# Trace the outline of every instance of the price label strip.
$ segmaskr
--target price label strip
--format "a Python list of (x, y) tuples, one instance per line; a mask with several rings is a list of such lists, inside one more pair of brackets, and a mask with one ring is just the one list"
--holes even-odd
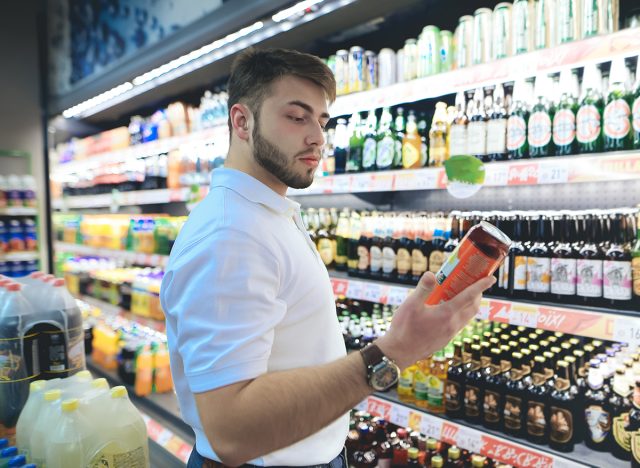
[(613, 335), (612, 340), (621, 342), (628, 343), (630, 348), (640, 345), (640, 318), (625, 316), (620, 316), (615, 318)]

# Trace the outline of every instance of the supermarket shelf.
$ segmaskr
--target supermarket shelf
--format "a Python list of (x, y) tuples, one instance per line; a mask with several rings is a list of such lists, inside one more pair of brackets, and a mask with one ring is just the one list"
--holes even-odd
[(27, 252), (16, 252), (5, 254), (0, 254), (0, 261), (37, 261), (39, 258), (39, 252), (29, 251)]
[(562, 468), (585, 467), (606, 467), (610, 468), (625, 467), (629, 464), (616, 459), (611, 454), (592, 451), (583, 443), (577, 444), (573, 452), (569, 453), (558, 452), (548, 447), (536, 444), (473, 424), (461, 421), (449, 419), (446, 415), (431, 414), (416, 406), (402, 402), (398, 398), (396, 390), (384, 394), (378, 393), (365, 399), (357, 408), (382, 417), (394, 424), (404, 427), (410, 427), (427, 435), (514, 466), (532, 466)]
[(484, 64), (456, 70), (373, 90), (340, 96), (330, 108), (330, 112), (333, 117), (389, 106), (393, 106), (441, 96), (484, 86), (488, 86), (534, 76), (541, 72), (553, 73), (568, 68), (577, 68), (589, 63), (609, 62), (612, 58), (637, 56), (640, 52), (640, 37), (636, 29), (627, 29), (611, 34), (577, 41), (552, 48), (535, 51)]
[(168, 263), (169, 256), (154, 254), (147, 254), (120, 250), (101, 248), (96, 248), (84, 245), (61, 242), (54, 242), (54, 249), (59, 252), (65, 252), (78, 255), (101, 256), (120, 260), (139, 265), (154, 267), (163, 267)]
[[(537, 159), (516, 160), (490, 163), (485, 165), (485, 186), (513, 186), (559, 184), (570, 184), (586, 182), (597, 182), (631, 180), (640, 178), (640, 151), (630, 151), (612, 152), (586, 156), (553, 157)], [(444, 167), (345, 174), (316, 178), (311, 186), (305, 189), (288, 190), (289, 196), (397, 191), (422, 190), (437, 190), (446, 189), (447, 180)]]
[(112, 386), (125, 385), (132, 401), (141, 412), (145, 420), (150, 441), (163, 448), (181, 463), (186, 464), (190, 453), (195, 441), (195, 437), (191, 428), (182, 419), (175, 393), (152, 394), (145, 397), (136, 396), (133, 387), (123, 383), (115, 371), (106, 370), (92, 362), (91, 358), (87, 356), (87, 367), (94, 375), (106, 378)]
[(0, 216), (37, 216), (37, 208), (21, 207), (7, 207), (5, 208), (0, 208)]
[(109, 303), (93, 297), (84, 295), (82, 295), (77, 298), (85, 302), (90, 305), (99, 309), (105, 314), (111, 316), (119, 316), (142, 326), (147, 327), (164, 334), (166, 330), (166, 326), (164, 321), (156, 320), (151, 318), (139, 316), (129, 311)]
[[(584, 336), (599, 339), (620, 341), (636, 345), (640, 344), (640, 316), (611, 309), (559, 305), (551, 303), (537, 303), (524, 301), (515, 301), (499, 298), (483, 297), (477, 318), (519, 326), (523, 326)], [(396, 305), (401, 304), (412, 289), (410, 287), (377, 281), (354, 279), (350, 278), (344, 273), (332, 271), (330, 275), (335, 296), (343, 296), (353, 299)]]
[(205, 130), (186, 135), (167, 138), (137, 145), (116, 151), (102, 153), (88, 157), (84, 159), (60, 164), (54, 167), (52, 171), (52, 176), (75, 174), (105, 165), (112, 165), (134, 159), (143, 158), (168, 152), (186, 145), (200, 145), (208, 143), (223, 142), (227, 145), (228, 139), (228, 128), (225, 121), (224, 124)]
[[(188, 201), (192, 198), (191, 189), (185, 186), (185, 188), (130, 191), (95, 195), (65, 197), (52, 200), (52, 207), (57, 210), (66, 211), (70, 209), (79, 209), (96, 208), (116, 206), (132, 206), (154, 204), (163, 204)], [(207, 185), (200, 188), (200, 199), (209, 191)]]

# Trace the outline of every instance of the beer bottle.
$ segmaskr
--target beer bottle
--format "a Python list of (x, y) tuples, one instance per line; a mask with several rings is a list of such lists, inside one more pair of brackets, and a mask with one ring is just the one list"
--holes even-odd
[(440, 350), (435, 352), (431, 360), (430, 364), (428, 384), (428, 408), (431, 413), (444, 413), (445, 409), (444, 402), (444, 388), (447, 375), (447, 365), (444, 350)]
[(631, 388), (625, 373), (626, 367), (622, 366), (617, 368), (613, 379), (612, 390), (609, 400), (613, 419), (612, 430), (613, 435), (612, 448), (612, 453), (616, 458), (627, 461), (631, 461), (631, 448), (630, 441), (631, 435), (626, 430), (628, 413), (631, 409)]
[(358, 172), (362, 171), (362, 161), (364, 142), (364, 137), (360, 113), (354, 113), (351, 117), (349, 123), (350, 131), (349, 148), (346, 166), (346, 172)]
[(437, 102), (429, 133), (430, 165), (438, 167), (443, 166), (445, 161), (449, 158), (447, 142), (448, 136), (447, 111), (446, 112), (447, 105), (443, 102)]
[(640, 222), (637, 222), (636, 231), (636, 237), (634, 245), (631, 249), (632, 265), (633, 291), (633, 299), (636, 310), (640, 308)]
[(450, 213), (451, 225), (451, 230), (449, 239), (445, 243), (443, 249), (444, 254), (443, 263), (446, 262), (449, 257), (458, 245), (461, 238), (462, 238), (461, 231), (462, 220), (460, 218), (460, 213), (457, 211), (453, 211)]
[(349, 229), (350, 219), (350, 213), (349, 209), (345, 208), (340, 213), (336, 229), (336, 247), (335, 268), (339, 271), (347, 271), (348, 253), (349, 249), (348, 245), (351, 234)]
[(358, 260), (357, 267), (357, 276), (363, 278), (370, 278), (370, 266), (371, 258), (370, 250), (372, 246), (373, 230), (373, 213), (363, 213), (361, 216), (361, 226), (357, 249)]
[(394, 214), (389, 213), (384, 216), (385, 228), (386, 233), (385, 236), (382, 249), (382, 279), (386, 281), (396, 281), (397, 275), (397, 254), (398, 244), (400, 237), (400, 227)]
[(527, 406), (526, 393), (527, 387), (529, 383), (526, 378), (530, 372), (529, 366), (524, 363), (524, 359), (522, 353), (518, 352), (514, 352), (512, 356), (512, 368), (510, 374), (510, 378), (505, 382), (503, 418), (504, 424), (504, 431), (508, 434), (519, 437), (523, 436), (525, 432), (526, 410)]
[(551, 260), (551, 254), (547, 246), (547, 241), (546, 218), (543, 216), (539, 216), (536, 225), (535, 241), (528, 250), (527, 257), (527, 290), (530, 297), (535, 300), (543, 300), (548, 297), (550, 290)]
[(507, 291), (508, 296), (515, 299), (525, 297), (527, 284), (527, 265), (528, 261), (527, 254), (527, 250), (524, 244), (523, 229), (524, 220), (521, 214), (517, 214), (515, 219), (512, 240), (508, 255), (508, 271), (507, 276), (508, 278)]
[(466, 101), (464, 92), (461, 91), (456, 94), (455, 103), (455, 117), (450, 127), (449, 140), (449, 154), (452, 156), (468, 154), (467, 143), (467, 127), (468, 119), (466, 113)]
[(487, 159), (490, 161), (501, 161), (507, 158), (506, 142), (507, 120), (507, 111), (505, 101), (505, 95), (503, 85), (497, 84), (493, 91), (492, 106), (487, 124)]
[(396, 149), (396, 135), (393, 129), (393, 125), (392, 116), (388, 107), (384, 107), (382, 113), (377, 136), (376, 157), (376, 166), (378, 170), (385, 170), (393, 168)]
[(382, 265), (383, 259), (382, 250), (384, 246), (384, 240), (386, 233), (386, 225), (384, 216), (380, 214), (372, 214), (371, 220), (372, 224), (373, 237), (371, 241), (370, 254), (369, 277), (373, 279), (382, 279)]
[(433, 235), (433, 239), (431, 245), (431, 250), (429, 256), (428, 267), (431, 272), (435, 274), (439, 271), (444, 261), (444, 249), (445, 241), (446, 219), (442, 213), (441, 213), (434, 218), (435, 227)]
[(370, 110), (366, 122), (366, 127), (363, 150), (362, 163), (362, 167), (363, 171), (373, 171), (377, 168), (376, 164), (377, 154), (376, 150), (377, 144), (377, 119), (375, 110)]
[(573, 247), (571, 236), (571, 224), (572, 220), (569, 216), (563, 215), (560, 221), (560, 241), (555, 245), (551, 262), (551, 293), (555, 301), (560, 302), (572, 302), (576, 293), (576, 281), (577, 255)]
[(602, 122), (603, 100), (601, 92), (601, 74), (599, 69), (595, 63), (585, 66), (583, 79), (582, 96), (579, 109), (576, 116), (576, 128), (579, 153), (592, 153), (601, 152), (603, 148), (602, 131)]
[(411, 284), (417, 284), (423, 273), (427, 271), (428, 267), (431, 242), (431, 233), (429, 227), (430, 223), (426, 215), (423, 214), (414, 216), (415, 231), (416, 235), (414, 245), (411, 251)]
[(546, 363), (546, 358), (542, 356), (534, 356), (534, 366), (532, 374), (532, 382), (527, 389), (527, 439), (534, 443), (543, 444), (548, 441), (549, 433), (549, 414), (549, 397), (550, 389), (547, 383), (547, 375), (545, 371)]
[(420, 137), (421, 147), (421, 156), (420, 167), (424, 167), (429, 165), (429, 153), (427, 141), (428, 139), (428, 133), (426, 117), (425, 113), (420, 113), (418, 117), (418, 133)]
[(585, 440), (586, 445), (593, 450), (606, 452), (611, 450), (611, 440), (612, 418), (609, 404), (606, 392), (604, 390), (604, 381), (600, 366), (600, 361), (597, 359), (591, 359), (589, 366), (589, 370), (587, 380), (587, 390), (584, 397), (585, 405), (585, 421), (586, 425)]
[[(464, 382), (464, 367), (468, 362), (470, 358), (464, 359), (462, 350), (463, 343), (459, 341), (454, 341), (454, 355), (447, 370), (447, 379), (445, 385), (445, 408), (447, 416), (451, 418), (461, 418), (463, 414)], [(470, 348), (470, 340), (467, 342)]]
[(317, 232), (317, 247), (324, 264), (329, 269), (334, 268), (335, 256), (335, 238), (330, 235), (330, 224), (331, 222), (329, 212), (326, 208), (320, 208), (318, 212), (320, 221), (320, 227)]
[(531, 91), (531, 87), (530, 82), (524, 81), (517, 81), (514, 86), (512, 104), (507, 122), (507, 143), (508, 159), (521, 159), (529, 157), (529, 148), (527, 134), (527, 123), (529, 119), (529, 103)]
[(612, 61), (610, 76), (610, 82), (603, 115), (604, 151), (628, 150), (632, 148), (633, 140), (631, 114), (631, 107), (633, 103), (632, 97), (627, 88), (627, 82), (629, 78), (629, 71), (626, 67), (624, 58), (617, 58)]
[(467, 141), (469, 153), (479, 159), (485, 162), (487, 155), (487, 126), (484, 99), (484, 93), (482, 88), (477, 88), (474, 93), (472, 101), (467, 109), (467, 117), (469, 121), (467, 128)]
[(347, 271), (349, 276), (358, 276), (358, 266), (359, 260), (358, 245), (361, 234), (361, 230), (362, 222), (360, 213), (355, 210), (351, 212), (351, 216), (349, 222), (349, 233), (347, 249)]
[(403, 165), (402, 151), (403, 141), (404, 141), (406, 124), (405, 125), (404, 108), (399, 107), (396, 112), (396, 117), (394, 125), (395, 133), (396, 137), (395, 144), (395, 148), (393, 164), (393, 169), (401, 169)]
[(496, 348), (492, 348), (490, 352), (491, 357), (491, 361), (484, 378), (484, 384), (483, 425), (488, 428), (499, 430), (502, 425), (502, 418), (504, 410), (504, 390), (505, 380), (502, 372), (501, 353), (500, 349)]
[(318, 212), (315, 208), (310, 208), (307, 210), (308, 224), (308, 232), (311, 239), (317, 247), (317, 242), (318, 238), (317, 236), (317, 232), (320, 228), (320, 223), (319, 219)]
[(411, 253), (415, 246), (415, 239), (416, 235), (415, 231), (414, 220), (408, 213), (404, 213), (397, 219), (400, 226), (400, 237), (397, 243), (397, 253), (396, 257), (397, 265), (397, 278), (398, 282), (406, 284), (411, 284), (411, 270), (412, 262)]
[(588, 214), (583, 221), (583, 232), (585, 236), (585, 241), (578, 253), (577, 268), (577, 282), (576, 293), (580, 303), (593, 305), (594, 301), (598, 302), (602, 299), (603, 266), (604, 254), (598, 244), (598, 221), (593, 214)]
[(640, 468), (640, 444), (640, 379), (637, 379), (635, 383), (632, 399), (632, 407), (629, 412), (626, 430), (627, 433), (631, 434), (631, 438), (630, 443), (632, 447), (632, 468)]
[(578, 109), (577, 102), (577, 77), (571, 70), (563, 70), (560, 75), (560, 97), (553, 120), (553, 141), (555, 148), (555, 156), (562, 156), (575, 154), (577, 149), (576, 130), (576, 113)]
[[(421, 140), (418, 131), (416, 117), (414, 112), (410, 110), (406, 125), (404, 136), (402, 143), (402, 166), (406, 169), (412, 169), (420, 167), (421, 159)], [(432, 156), (433, 154), (433, 145), (432, 147)]]
[(577, 393), (574, 377), (570, 370), (569, 364), (566, 361), (560, 360), (556, 363), (556, 379), (554, 388), (550, 395), (550, 426), (549, 443), (551, 448), (563, 452), (573, 452), (577, 440), (576, 424), (580, 424), (581, 411), (578, 406)]
[(628, 307), (632, 298), (631, 256), (628, 244), (625, 243), (625, 226), (622, 214), (617, 214), (610, 219), (611, 227), (610, 233), (611, 243), (605, 254), (605, 258), (603, 264), (603, 296), (607, 306), (617, 308), (624, 307)]
[[(640, 149), (640, 73), (637, 72), (640, 67), (636, 66), (636, 81), (633, 87), (632, 95), (633, 99), (632, 109), (633, 139), (633, 149)], [(640, 57), (639, 55), (637, 63), (640, 63)]]
[(482, 389), (481, 351), (481, 346), (474, 343), (471, 347), (471, 358), (469, 362), (465, 367), (465, 375), (464, 380), (465, 384), (464, 393), (464, 416), (466, 420), (472, 423), (479, 423), (482, 418), (482, 406), (484, 399), (484, 395)]
[(333, 175), (335, 172), (335, 129), (333, 128), (327, 130), (326, 135), (326, 142), (323, 150), (322, 161), (322, 167), (323, 175)]
[(538, 75), (535, 81), (535, 101), (530, 114), (528, 122), (528, 135), (529, 153), (530, 157), (544, 157), (553, 155), (555, 153), (552, 136), (553, 105), (548, 97), (551, 95), (551, 88), (549, 80), (546, 75)]
[(346, 168), (347, 157), (349, 150), (349, 140), (350, 136), (347, 127), (345, 119), (338, 119), (335, 131), (334, 144), (334, 162), (335, 166), (334, 170), (335, 174), (340, 174), (345, 172)]

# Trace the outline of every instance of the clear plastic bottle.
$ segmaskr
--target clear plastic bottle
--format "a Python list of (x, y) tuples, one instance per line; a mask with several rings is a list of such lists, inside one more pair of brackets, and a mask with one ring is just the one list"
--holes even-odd
[(54, 425), (56, 427), (60, 417), (60, 411), (61, 397), (62, 393), (60, 389), (53, 389), (43, 393), (44, 405), (40, 412), (29, 443), (30, 449), (30, 459), (38, 466), (45, 466), (46, 462), (46, 453), (47, 441), (53, 432)]
[(52, 432), (47, 439), (46, 448), (46, 468), (55, 468), (80, 467), (87, 465), (86, 451), (87, 447), (87, 440), (90, 436), (99, 426), (90, 425), (79, 410), (80, 404), (78, 399), (74, 398), (65, 400), (61, 404), (61, 411), (56, 426), (56, 430)]

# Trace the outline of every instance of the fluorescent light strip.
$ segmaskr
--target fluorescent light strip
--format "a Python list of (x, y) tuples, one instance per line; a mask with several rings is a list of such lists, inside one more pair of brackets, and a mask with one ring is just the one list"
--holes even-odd
[(324, 0), (304, 0), (291, 7), (281, 11), (277, 13), (272, 16), (272, 20), (275, 22), (280, 22), (306, 10), (307, 9), (319, 3)]
[[(152, 89), (161, 84), (168, 82), (230, 55), (240, 50), (263, 41), (283, 32), (311, 21), (352, 3), (358, 0), (339, 0), (327, 3), (315, 11), (289, 21), (284, 20), (314, 5), (327, 0), (305, 0), (275, 15), (281, 15), (280, 22), (267, 20), (266, 24), (259, 21), (180, 57), (157, 68), (139, 76), (108, 91), (76, 105), (66, 110), (61, 114), (66, 118), (78, 117), (84, 118), (123, 102)], [(288, 12), (293, 9), (298, 9), (292, 12)]]

